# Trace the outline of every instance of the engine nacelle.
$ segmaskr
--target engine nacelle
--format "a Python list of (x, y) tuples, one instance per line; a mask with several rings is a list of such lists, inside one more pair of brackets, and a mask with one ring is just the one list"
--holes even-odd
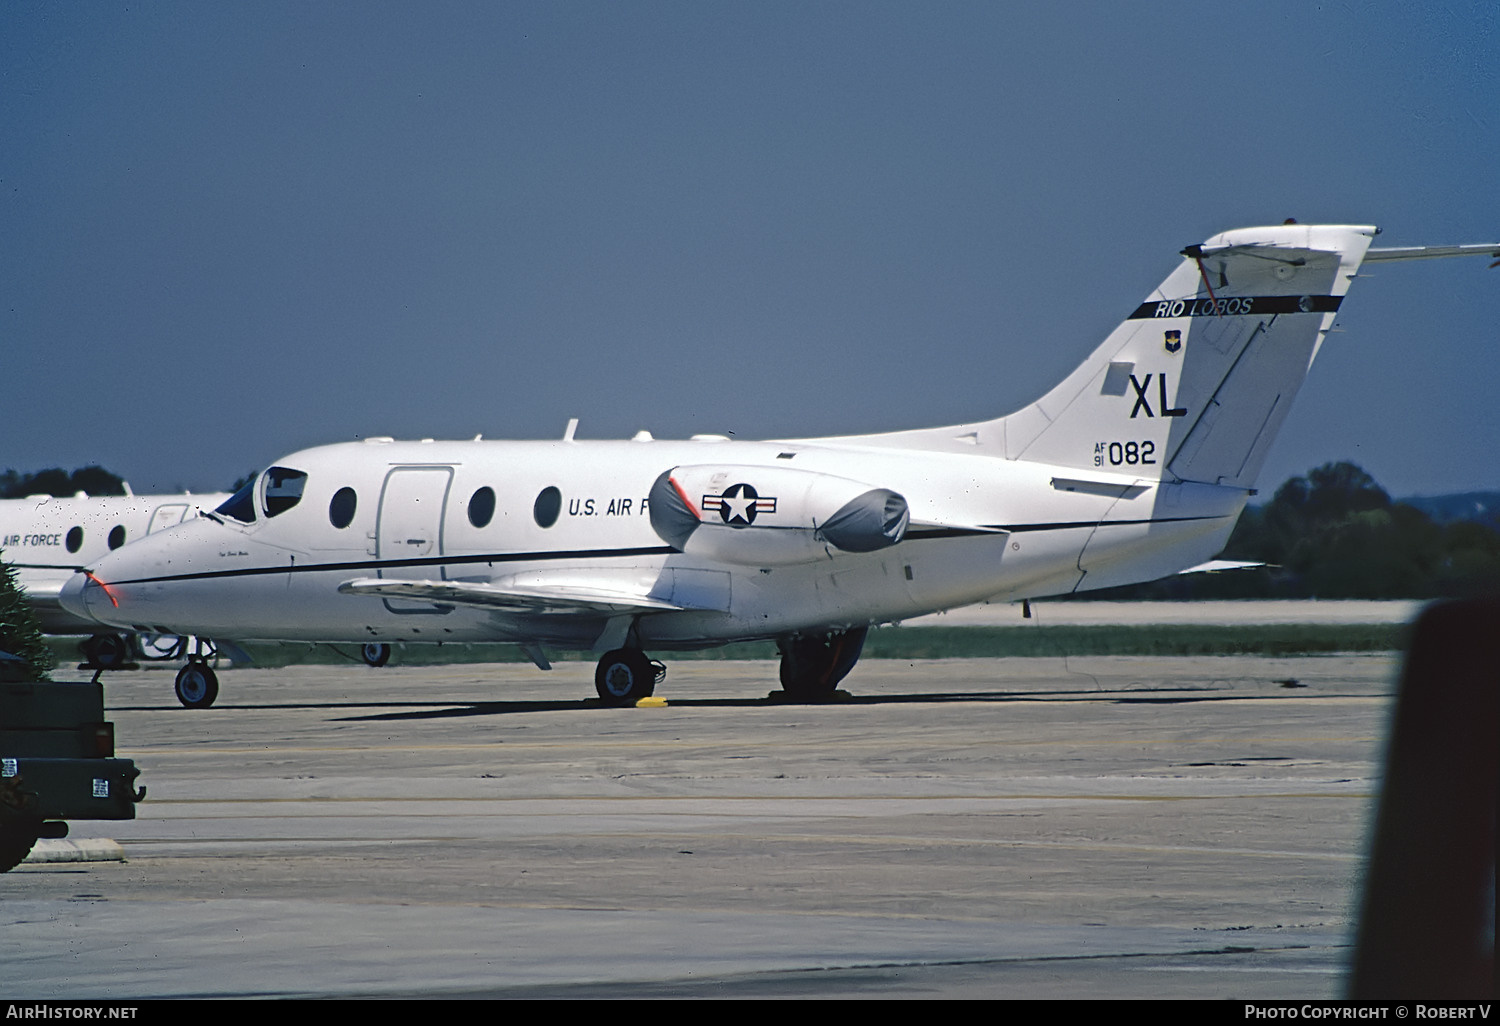
[(659, 476), (649, 494), (650, 523), (661, 538), (679, 551), (703, 558), (747, 566), (789, 565), (833, 558), (840, 553), (872, 552), (901, 542), (910, 523), (907, 502), (899, 493), (827, 474), (780, 467), (707, 465), (675, 467)]

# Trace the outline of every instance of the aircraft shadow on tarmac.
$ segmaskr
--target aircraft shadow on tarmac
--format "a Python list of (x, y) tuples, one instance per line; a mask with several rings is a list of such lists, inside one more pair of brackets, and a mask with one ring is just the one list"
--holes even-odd
[[(820, 703), (790, 703), (775, 692), (761, 698), (668, 698), (667, 705), (680, 708), (775, 708), (789, 705), (826, 706), (934, 705), (953, 703), (1081, 702), (1121, 704), (1177, 704), (1220, 701), (1279, 700), (1280, 694), (1249, 695), (1212, 684), (1198, 686), (1118, 689), (1100, 687), (1039, 691), (975, 691), (864, 695), (840, 693), (832, 700)], [(543, 712), (587, 712), (605, 709), (597, 698), (547, 700), (447, 701), (438, 700), (253, 703), (235, 704), (220, 701), (214, 711), (231, 713), (235, 709), (265, 711), (325, 711), (384, 710), (336, 718), (342, 722), (413, 720), (489, 716)], [(178, 705), (139, 707), (142, 712), (182, 713)], [(1273, 682), (1285, 687), (1302, 686), (1291, 682)], [(1338, 697), (1321, 692), (1321, 697)]]
[[(966, 702), (1005, 703), (1046, 701), (1051, 702), (1107, 702), (1117, 704), (1147, 703), (1154, 704), (1229, 700), (1244, 700), (1247, 696), (1205, 686), (1164, 688), (1129, 694), (1098, 689), (1038, 691), (977, 691), (882, 695), (841, 694), (832, 701), (817, 704), (831, 706), (921, 705)], [(597, 699), (578, 700), (465, 702), (437, 708), (441, 703), (380, 703), (384, 705), (421, 706), (400, 711), (379, 712), (340, 718), (347, 721), (388, 721), (490, 716), (537, 712), (574, 712), (597, 711), (603, 708)], [(677, 698), (668, 700), (668, 706), (683, 708), (771, 708), (803, 703), (790, 703), (779, 697), (711, 699)], [(350, 703), (349, 706), (309, 705), (301, 708), (369, 708), (366, 703)]]
[[(1177, 704), (1222, 701), (1280, 700), (1281, 692), (1254, 695), (1211, 681), (1199, 685), (1111, 688), (1103, 685), (1057, 690), (1000, 690), (929, 692), (874, 695), (837, 692), (833, 699), (819, 703), (792, 703), (774, 691), (763, 697), (709, 698), (675, 697), (666, 700), (668, 706), (683, 708), (774, 708), (788, 705), (835, 706), (932, 705), (953, 703), (1082, 702), (1121, 704)], [(379, 710), (365, 714), (336, 717), (343, 722), (413, 720), (545, 712), (597, 712), (605, 708), (597, 698), (493, 701), (450, 700), (369, 701), (365, 700), (259, 703), (219, 702), (214, 709), (219, 713), (237, 710), (353, 712), (357, 710)], [(179, 705), (139, 706), (142, 712), (182, 713)], [(1284, 689), (1307, 687), (1294, 680), (1267, 681)], [(1320, 691), (1319, 697), (1346, 697)]]

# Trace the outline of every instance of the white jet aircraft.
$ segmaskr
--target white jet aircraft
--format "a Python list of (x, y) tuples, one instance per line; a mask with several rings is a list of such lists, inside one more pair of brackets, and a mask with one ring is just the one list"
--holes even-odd
[(211, 494), (91, 496), (81, 492), (69, 498), (38, 495), (0, 501), (0, 555), (15, 568), (17, 578), (45, 633), (58, 635), (92, 633), (82, 648), (90, 665), (111, 670), (126, 662), (133, 650), (133, 638), (100, 629), (100, 622), (90, 617), (78, 617), (65, 610), (57, 600), (62, 587), (79, 569), (93, 564), (130, 541), (175, 525), (203, 509), (212, 509), (228, 497), (223, 493)]
[[(645, 651), (701, 648), (746, 639), (776, 639), (784, 691), (800, 701), (827, 697), (855, 664), (869, 627), (976, 602), (1035, 598), (1151, 580), (1209, 561), (1225, 544), (1278, 430), (1363, 261), (1500, 253), (1500, 245), (1369, 250), (1375, 227), (1287, 225), (1228, 231), (1182, 251), (1184, 260), (1073, 373), (1036, 402), (1006, 417), (957, 426), (872, 435), (756, 442), (701, 435), (687, 441), (576, 441), (576, 420), (558, 441), (366, 441), (317, 447), (288, 455), (210, 514), (101, 558), (63, 589), (64, 607), (100, 623), (146, 631), (320, 642), (514, 642), (546, 670), (545, 646), (595, 650), (597, 694), (607, 704), (629, 704), (652, 694), (664, 671)], [(188, 706), (207, 706), (218, 692), (211, 670), (194, 660), (178, 675), (178, 697)]]

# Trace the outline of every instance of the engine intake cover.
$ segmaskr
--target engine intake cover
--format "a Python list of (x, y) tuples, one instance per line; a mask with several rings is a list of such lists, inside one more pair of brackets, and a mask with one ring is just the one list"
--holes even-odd
[(650, 491), (648, 508), (652, 526), (663, 540), (684, 553), (736, 564), (757, 566), (794, 564), (832, 558), (841, 553), (871, 552), (900, 543), (910, 522), (907, 501), (895, 491), (820, 473), (776, 467), (707, 465), (675, 467), (659, 476)]

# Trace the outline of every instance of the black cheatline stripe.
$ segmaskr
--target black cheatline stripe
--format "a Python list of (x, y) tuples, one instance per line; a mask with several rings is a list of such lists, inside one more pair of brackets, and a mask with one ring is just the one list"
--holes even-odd
[(1221, 516), (1193, 516), (1100, 521), (1062, 522), (1012, 525), (991, 525), (999, 530), (1016, 533), (1051, 530), (1120, 526), (1130, 526), (1146, 524), (1191, 522), (1205, 520), (1223, 519), (1226, 515)]
[(356, 570), (374, 570), (428, 566), (584, 558), (619, 558), (644, 555), (668, 555), (679, 551), (669, 546), (647, 546), (632, 548), (610, 549), (557, 550), (545, 552), (495, 553), (459, 556), (428, 557), (396, 560), (373, 560), (312, 564), (291, 564), (284, 566), (242, 568), (114, 581), (108, 582), (111, 586), (118, 585), (273, 575), (277, 574), (329, 572)]
[(1167, 319), (1185, 317), (1242, 316), (1337, 312), (1344, 297), (1328, 295), (1308, 295), (1304, 296), (1255, 296), (1185, 299), (1144, 301), (1127, 319)]
[[(245, 568), (112, 581), (107, 583), (112, 586), (181, 581), (290, 574), (456, 565), (584, 558), (622, 558), (646, 555), (671, 555), (680, 551), (664, 545), (614, 549), (559, 550), (540, 552), (429, 557), (397, 560), (376, 560)], [(923, 533), (909, 532), (908, 539), (916, 540), (1036, 531), (1183, 522), (1222, 518), (1218, 517), (1175, 517), (1103, 522), (1091, 521), (1012, 525), (985, 525), (985, 529), (939, 528)]]
[(928, 540), (940, 538), (962, 537), (1055, 530), (1080, 529), (1092, 529), (1097, 527), (1124, 526), (1158, 523), (1174, 523), (1218, 519), (1223, 518), (1218, 516), (1189, 516), (1166, 518), (1149, 518), (1100, 522), (1096, 520), (1023, 524), (1001, 524), (983, 525), (978, 528), (912, 528), (906, 535), (907, 540)]

